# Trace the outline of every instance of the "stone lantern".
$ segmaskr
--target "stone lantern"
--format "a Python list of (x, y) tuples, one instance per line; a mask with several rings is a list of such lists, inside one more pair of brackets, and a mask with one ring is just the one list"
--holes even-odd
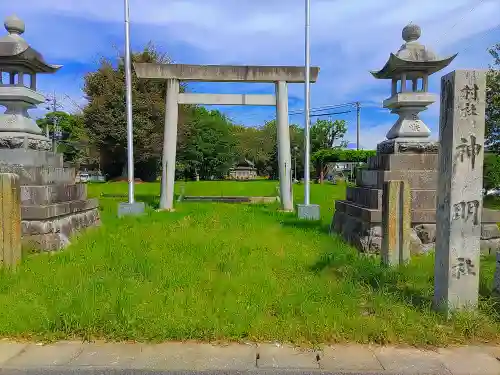
[[(356, 177), (356, 186), (346, 188), (346, 200), (336, 200), (335, 205), (335, 212), (330, 230), (339, 234), (348, 242), (363, 252), (378, 253), (382, 245), (382, 218), (387, 208), (382, 204), (384, 184), (389, 181), (406, 181), (411, 191), (411, 215), (410, 252), (414, 254), (424, 253), (432, 250), (435, 246), (436, 228), (436, 197), (439, 142), (429, 140), (430, 131), (418, 115), (436, 100), (435, 96), (428, 92), (428, 77), (449, 65), (456, 55), (442, 59), (418, 42), (421, 32), (420, 27), (414, 24), (409, 24), (403, 30), (402, 35), (405, 42), (396, 54), (391, 54), (383, 69), (371, 74), (378, 79), (392, 79), (392, 96), (384, 101), (384, 106), (400, 116), (387, 134), (387, 139), (377, 145), (377, 154), (369, 158), (365, 168), (358, 170)], [(485, 249), (500, 249), (500, 232), (496, 224), (500, 219), (498, 212), (492, 210), (482, 209), (482, 234), (481, 247)]]
[(435, 102), (436, 96), (428, 92), (428, 79), (430, 75), (443, 69), (451, 63), (458, 54), (445, 58), (440, 58), (428, 48), (418, 42), (421, 32), (420, 26), (413, 24), (409, 24), (402, 30), (402, 36), (405, 42), (396, 54), (391, 53), (389, 59), (381, 70), (376, 72), (371, 72), (376, 79), (389, 79), (393, 82), (391, 96), (383, 102), (384, 107), (390, 109), (392, 113), (398, 114), (399, 118), (386, 135), (387, 140), (379, 144), (377, 149), (382, 152), (397, 152), (401, 149), (414, 148), (435, 148), (435, 142), (431, 142), (429, 138), (431, 132), (427, 126), (419, 117), (419, 113), (427, 109), (429, 105)]
[(68, 243), (71, 235), (87, 227), (100, 224), (97, 199), (87, 199), (87, 190), (85, 184), (76, 183), (76, 173), (75, 168), (64, 166), (63, 155), (51, 151), (51, 143), (28, 113), (28, 110), (45, 101), (44, 96), (36, 92), (36, 73), (55, 73), (61, 67), (47, 64), (40, 53), (30, 47), (22, 37), (25, 27), (24, 22), (15, 16), (11, 16), (4, 21), (8, 34), (0, 39), (0, 105), (6, 107), (6, 112), (0, 115), (0, 173), (13, 173), (19, 176), (21, 208), (21, 227), (22, 243), (29, 248), (48, 251), (60, 249)]
[(54, 73), (61, 67), (47, 64), (40, 53), (33, 49), (22, 37), (25, 30), (24, 22), (15, 16), (11, 16), (6, 19), (4, 24), (8, 34), (0, 39), (0, 105), (7, 107), (5, 113), (0, 115), (0, 148), (22, 148), (40, 150), (50, 150), (51, 142), (43, 133), (34, 120), (29, 117), (28, 110), (45, 101), (45, 97), (36, 91), (36, 73)]

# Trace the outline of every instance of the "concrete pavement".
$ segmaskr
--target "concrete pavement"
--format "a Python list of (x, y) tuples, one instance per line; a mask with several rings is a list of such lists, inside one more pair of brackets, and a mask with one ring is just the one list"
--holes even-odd
[(326, 346), (318, 350), (306, 350), (278, 344), (239, 344), (217, 345), (194, 343), (173, 343), (151, 344), (129, 343), (106, 343), (102, 342), (86, 343), (65, 341), (51, 344), (24, 343), (0, 340), (0, 375), (31, 374), (69, 374), (83, 373), (136, 374), (155, 373), (159, 374), (218, 373), (237, 374), (241, 373), (258, 374), (270, 374), (293, 373), (297, 374), (314, 373), (335, 374), (339, 373), (388, 374), (500, 375), (500, 347), (482, 346), (471, 346), (431, 350), (361, 345), (344, 345)]

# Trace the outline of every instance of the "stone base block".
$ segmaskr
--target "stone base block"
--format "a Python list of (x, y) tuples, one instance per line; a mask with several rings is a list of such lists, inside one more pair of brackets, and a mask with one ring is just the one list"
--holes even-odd
[(63, 202), (50, 205), (41, 206), (37, 205), (25, 205), (21, 206), (21, 216), (23, 220), (46, 220), (58, 217), (95, 209), (98, 207), (98, 199), (89, 199), (86, 200)]
[(0, 164), (0, 173), (14, 173), (20, 176), (20, 185), (28, 185), (32, 186), (37, 185), (73, 184), (75, 183), (76, 177), (76, 173), (74, 168), (65, 168), (43, 167), (27, 167), (19, 165), (6, 165)]
[(11, 165), (17, 165), (39, 167), (45, 166), (57, 168), (63, 168), (63, 155), (47, 151), (28, 150), (24, 149), (0, 149), (0, 164)]
[(100, 225), (99, 211), (95, 208), (87, 211), (41, 221), (35, 220), (24, 220), (21, 222), (22, 226), (22, 241), (24, 246), (34, 250), (45, 251), (53, 251), (61, 249), (69, 244), (71, 236), (80, 231), (86, 228)]
[(140, 215), (144, 213), (145, 209), (145, 203), (143, 202), (137, 202), (133, 203), (121, 202), (123, 203), (119, 203), (118, 210), (118, 217), (128, 216), (133, 215)]
[(437, 187), (437, 175), (436, 171), (430, 170), (412, 170), (390, 171), (368, 170), (361, 170), (356, 177), (356, 181), (357, 185), (362, 187), (382, 189), (384, 182), (392, 180), (402, 180), (408, 182), (411, 189), (424, 190), (435, 190)]
[(87, 184), (78, 184), (64, 185), (29, 186), (21, 186), (21, 205), (41, 205), (43, 206), (70, 201), (76, 201), (85, 200), (87, 195)]
[(438, 164), (438, 154), (420, 154), (380, 154), (373, 156), (368, 159), (367, 164), (369, 170), (392, 170), (396, 171), (401, 170), (405, 171), (410, 170), (437, 170)]
[[(346, 192), (346, 200), (358, 205), (377, 210), (382, 208), (382, 189), (367, 188), (361, 187), (347, 187)], [(422, 210), (435, 209), (436, 205), (436, 190), (415, 190), (415, 189), (410, 192), (412, 209)]]
[[(381, 221), (381, 210), (367, 208), (349, 201), (337, 200), (335, 203), (335, 210), (345, 213), (360, 220), (380, 225)], [(435, 208), (433, 209), (412, 209), (412, 225), (423, 224), (435, 224), (436, 214)], [(500, 211), (482, 208), (482, 224), (491, 224), (500, 223)]]
[(439, 148), (439, 142), (432, 141), (428, 140), (424, 140), (398, 139), (394, 139), (388, 140), (382, 142), (377, 145), (377, 154), (397, 154), (401, 153), (438, 154)]
[[(45, 151), (50, 151), (52, 148), (52, 143), (50, 139), (41, 134), (22, 133), (17, 131), (11, 132), (0, 132), (0, 149), (27, 149)], [(27, 122), (25, 125), (21, 124), (21, 127), (34, 125), (37, 129), (36, 123), (30, 118), (23, 118), (18, 116), (17, 119), (21, 119)], [(0, 122), (9, 122), (10, 118), (10, 115), (0, 114)]]
[[(331, 232), (341, 235), (344, 240), (353, 246), (362, 253), (379, 254), (381, 248), (382, 238), (382, 229), (380, 223), (370, 223), (349, 215), (344, 212), (335, 211), (331, 225)], [(414, 255), (426, 254), (435, 250), (436, 224), (421, 224), (412, 226), (410, 245), (410, 253)], [(496, 224), (487, 224), (482, 224), (482, 235), (480, 243), (481, 254), (486, 255), (491, 255), (500, 251), (500, 232)]]
[(304, 204), (298, 204), (297, 207), (297, 214), (299, 219), (308, 220), (320, 220), (320, 206), (315, 204), (310, 204), (308, 205)]

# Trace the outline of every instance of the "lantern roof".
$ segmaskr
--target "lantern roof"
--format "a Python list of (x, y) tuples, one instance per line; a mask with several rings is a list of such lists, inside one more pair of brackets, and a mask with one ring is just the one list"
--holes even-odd
[(26, 42), (22, 36), (25, 30), (25, 25), (23, 21), (14, 15), (6, 18), (4, 24), (8, 34), (0, 39), (0, 66), (5, 65), (11, 67), (23, 67), (31, 71), (41, 73), (53, 73), (62, 67), (59, 65), (51, 65), (45, 62), (43, 56)]
[(430, 75), (447, 67), (458, 54), (445, 58), (441, 58), (429, 48), (421, 44), (418, 40), (421, 35), (421, 28), (415, 24), (411, 23), (402, 30), (402, 37), (405, 42), (400, 48), (397, 53), (391, 53), (389, 59), (380, 71), (372, 71), (371, 74), (378, 79), (397, 79), (403, 74), (407, 74), (408, 78), (417, 78), (423, 74)]

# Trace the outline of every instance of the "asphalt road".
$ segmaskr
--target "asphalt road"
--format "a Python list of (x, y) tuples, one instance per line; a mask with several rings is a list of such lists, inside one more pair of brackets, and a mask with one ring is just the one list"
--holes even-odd
[[(112, 369), (87, 368), (71, 369), (55, 368), (45, 369), (34, 368), (25, 370), (7, 369), (0, 369), (0, 375), (310, 375), (399, 375), (399, 373), (389, 372), (330, 372), (318, 370), (299, 370), (259, 369), (247, 371), (222, 370), (218, 371), (162, 371), (152, 370)], [(423, 375), (423, 373), (414, 373), (416, 374), (405, 373), (405, 375)], [(431, 375), (441, 375), (436, 372)], [(449, 375), (449, 373), (441, 373)]]

